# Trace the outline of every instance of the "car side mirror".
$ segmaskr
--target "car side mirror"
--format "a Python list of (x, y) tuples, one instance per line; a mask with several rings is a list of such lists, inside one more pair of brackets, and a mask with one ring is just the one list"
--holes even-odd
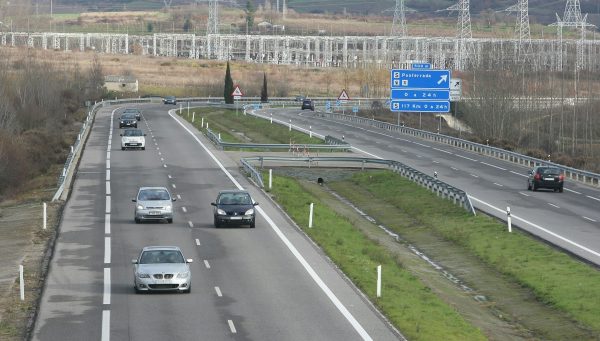
[(186, 263), (193, 263), (193, 259), (188, 259), (187, 258)]
[(170, 199), (174, 202), (178, 199), (175, 198)]
[(137, 202), (137, 200), (136, 199), (132, 199), (132, 202)]
[(132, 261), (132, 264), (138, 264), (138, 263), (137, 259), (132, 259), (131, 263)]
[(258, 202), (254, 202), (253, 205), (254, 206), (256, 206), (260, 204)]
[(217, 206), (217, 204), (215, 202), (211, 202), (211, 206)]
[(120, 134), (120, 136), (123, 136), (123, 134)]
[(143, 136), (147, 136), (147, 134), (143, 134)]

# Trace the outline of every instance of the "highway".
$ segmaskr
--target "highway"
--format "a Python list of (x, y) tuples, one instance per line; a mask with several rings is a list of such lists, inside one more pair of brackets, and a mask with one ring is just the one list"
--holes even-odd
[(436, 172), (441, 180), (464, 190), (470, 195), (473, 205), (480, 210), (502, 219), (506, 219), (506, 208), (510, 207), (513, 224), (541, 238), (561, 247), (590, 262), (600, 265), (600, 190), (566, 179), (564, 193), (555, 193), (550, 190), (527, 191), (526, 181), (528, 168), (500, 160), (473, 153), (449, 146), (382, 129), (355, 124), (347, 121), (340, 121), (324, 118), (319, 113), (288, 108), (257, 111), (256, 114), (269, 118), (272, 113), (274, 118), (307, 130), (311, 127), (314, 133), (342, 138), (353, 146), (355, 151), (377, 158), (396, 160), (432, 176)]
[[(237, 164), (186, 123), (167, 113), (173, 106), (139, 105), (144, 111), (139, 127), (147, 133), (145, 151), (121, 151), (117, 118), (123, 107), (105, 107), (99, 111), (82, 156), (70, 197), (65, 208), (55, 249), (34, 329), (33, 340), (384, 340), (402, 339), (309, 239), (296, 228), (274, 203), (239, 173)], [(193, 258), (191, 293), (134, 294), (131, 258), (136, 258), (141, 248), (149, 245), (173, 245), (181, 247), (186, 258)], [(259, 205), (256, 228), (213, 228), (211, 203), (220, 189), (247, 188)], [(133, 223), (133, 199), (139, 186), (166, 186), (178, 199), (174, 204), (174, 223)]]

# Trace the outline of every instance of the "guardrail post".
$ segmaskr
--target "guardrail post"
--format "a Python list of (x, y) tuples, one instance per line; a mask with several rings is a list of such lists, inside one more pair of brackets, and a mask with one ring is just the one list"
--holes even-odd
[(510, 207), (507, 207), (507, 212), (506, 210), (507, 215), (508, 231), (510, 234), (512, 231), (512, 227), (511, 216)]
[(381, 296), (381, 283), (382, 267), (383, 266), (379, 265), (377, 267), (377, 287), (376, 292), (377, 298), (380, 298)]
[(190, 108), (190, 104), (188, 100), (187, 105), (187, 115), (189, 118)]
[(73, 154), (74, 152), (74, 148), (71, 144), (70, 149), (70, 153)]
[(66, 177), (66, 168), (63, 168), (62, 176), (65, 177)]
[(310, 204), (309, 213), (309, 222), (308, 227), (311, 228), (313, 227), (313, 217), (314, 207), (314, 203), (312, 203)]
[(81, 139), (81, 135), (79, 132), (77, 139), (79, 142)]
[(19, 265), (19, 278), (20, 296), (20, 300), (23, 301), (24, 301), (25, 297), (24, 294), (24, 270), (23, 265)]
[(47, 203), (43, 203), (43, 228), (44, 230), (47, 229)]
[(269, 169), (269, 180), (268, 182), (269, 190), (273, 189), (272, 188), (272, 169)]

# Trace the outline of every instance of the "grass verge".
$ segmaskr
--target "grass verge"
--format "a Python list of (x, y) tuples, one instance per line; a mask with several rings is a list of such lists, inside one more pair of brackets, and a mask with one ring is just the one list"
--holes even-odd
[[(368, 199), (357, 188), (366, 189), (371, 196), (391, 204), (402, 214), (402, 218), (386, 224), (402, 235), (413, 229), (428, 229), (466, 250), (491, 267), (531, 290), (539, 301), (556, 308), (581, 324), (593, 330), (597, 336), (600, 329), (600, 306), (597, 301), (600, 296), (600, 274), (598, 270), (573, 258), (566, 254), (517, 231), (511, 234), (507, 233), (505, 226), (494, 219), (483, 215), (474, 217), (457, 208), (449, 202), (437, 200), (435, 195), (424, 190), (419, 186), (388, 171), (357, 173), (351, 180), (335, 185), (335, 190), (356, 204), (362, 202), (368, 205)], [(377, 219), (385, 216), (385, 212), (378, 211), (376, 207), (371, 207), (368, 213)]]
[[(323, 204), (317, 197), (305, 191), (297, 181), (288, 177), (274, 176), (272, 193), (286, 211), (307, 234), (314, 240), (341, 269), (371, 300), (406, 337), (412, 340), (484, 340), (484, 336), (479, 330), (468, 323), (452, 308), (440, 299), (427, 287), (408, 271), (404, 269), (401, 263), (384, 247), (369, 239), (348, 220)], [(386, 276), (382, 286), (382, 298), (376, 298), (376, 268), (380, 264)], [(314, 216), (317, 223), (314, 228), (308, 228), (307, 210), (310, 203), (315, 203)]]

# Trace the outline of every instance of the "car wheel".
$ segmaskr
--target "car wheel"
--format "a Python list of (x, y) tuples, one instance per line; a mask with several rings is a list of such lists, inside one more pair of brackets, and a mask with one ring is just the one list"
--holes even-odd
[(191, 285), (188, 289), (183, 291), (185, 294), (190, 294), (191, 292)]
[(558, 189), (559, 193), (563, 193), (563, 187), (561, 187)]
[(121, 150), (124, 151), (125, 149), (125, 147), (122, 147)]
[(141, 147), (141, 150), (145, 150), (145, 147)]
[(220, 228), (221, 224), (219, 222), (215, 217), (214, 220), (214, 224), (215, 228)]
[(532, 190), (531, 184), (528, 182), (527, 186), (527, 190), (530, 191)]
[(135, 223), (138, 224), (141, 222), (139, 218), (135, 217), (137, 218), (134, 218)]
[(167, 219), (167, 223), (172, 224), (173, 223), (173, 219), (171, 218), (169, 219)]
[(537, 191), (538, 190), (538, 186), (535, 184), (533, 184), (532, 189), (533, 191)]
[(250, 224), (250, 228), (255, 228), (255, 222), (254, 221)]

